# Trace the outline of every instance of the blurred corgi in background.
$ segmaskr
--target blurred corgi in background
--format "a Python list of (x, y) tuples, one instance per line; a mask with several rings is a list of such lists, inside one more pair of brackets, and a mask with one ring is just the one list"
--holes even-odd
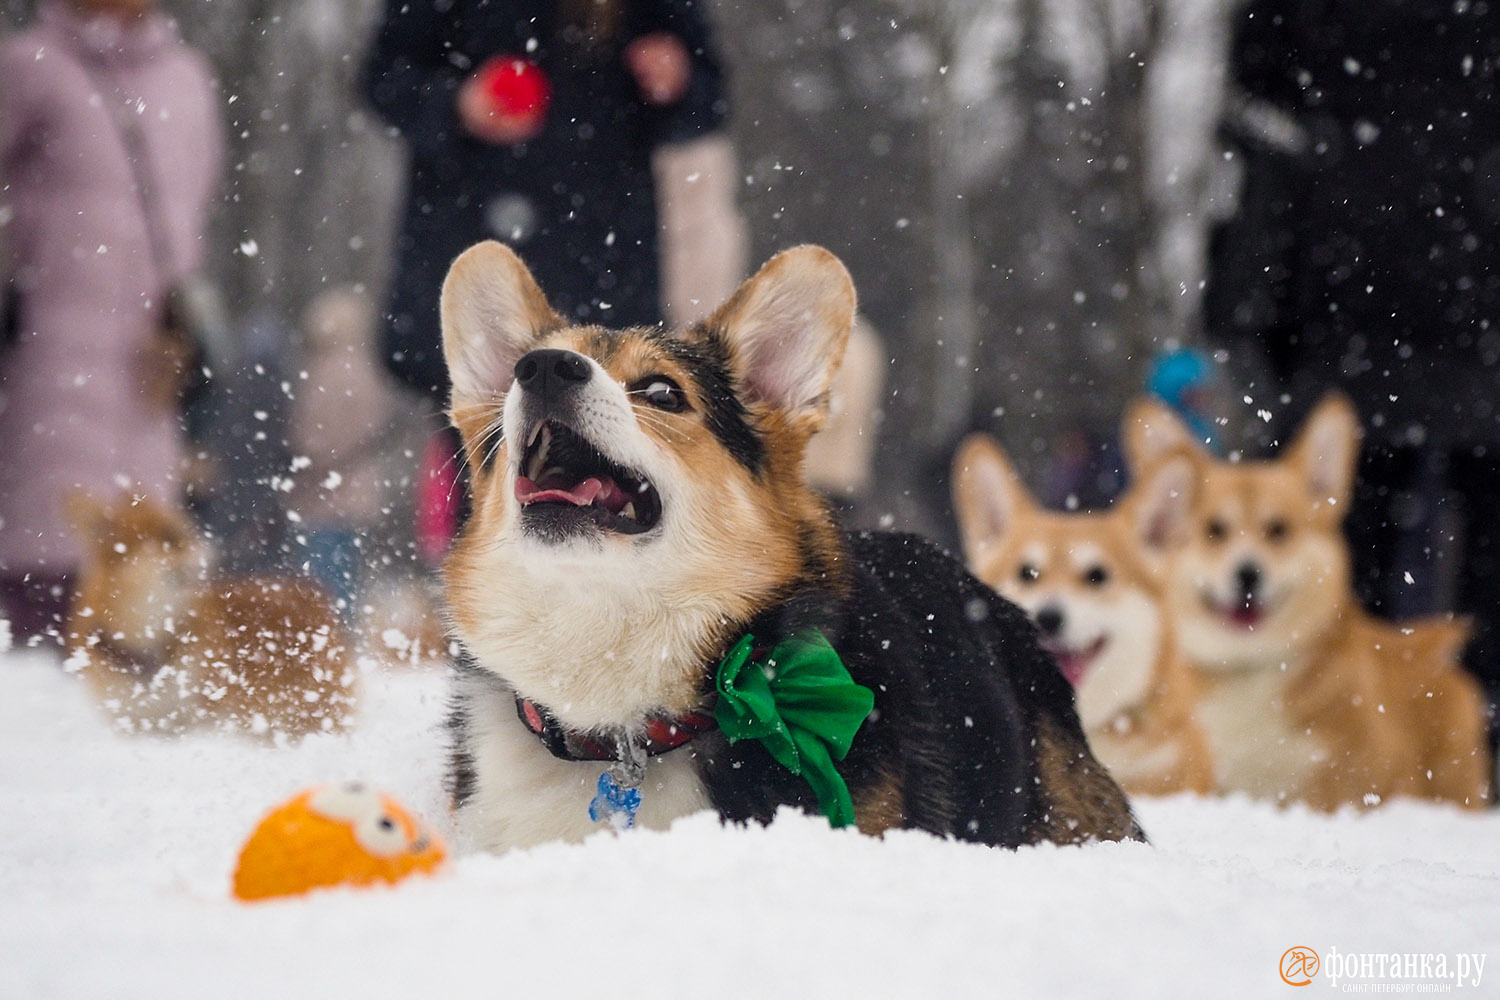
[(954, 500), (968, 566), (980, 579), (1023, 608), (1036, 623), (1043, 643), (1075, 690), (1077, 708), (1092, 750), (1130, 794), (1210, 792), (1214, 780), (1205, 738), (1193, 718), (1194, 680), (1180, 655), (1164, 600), (1166, 558), (1190, 512), (1196, 469), (1187, 454), (1169, 455), (1155, 465), (1113, 509), (1100, 513), (1065, 514), (1044, 509), (1030, 496), (997, 441), (978, 433), (964, 440), (953, 461)]
[(212, 572), (212, 548), (182, 511), (151, 500), (126, 495), (108, 502), (78, 492), (67, 498), (68, 516), (87, 548), (66, 630), (69, 669), (81, 674), (103, 706), (129, 731), (172, 734), (202, 727), (244, 732), (271, 739), (342, 730), (352, 722), (355, 705), (355, 670), (338, 616), (326, 594), (308, 579), (286, 575), (220, 575)]
[(1125, 448), (1133, 468), (1148, 468), (1167, 449), (1189, 448), (1201, 482), (1185, 541), (1173, 561), (1168, 595), (1183, 650), (1199, 677), (1201, 694), (1197, 715), (1211, 741), (1218, 788), (1278, 801), (1300, 801), (1328, 811), (1345, 804), (1374, 805), (1396, 794), (1443, 800), (1477, 808), (1490, 801), (1490, 756), (1485, 736), (1485, 710), (1477, 683), (1457, 664), (1469, 627), (1448, 616), (1391, 625), (1363, 611), (1350, 585), (1350, 554), (1340, 528), (1350, 501), (1360, 437), (1357, 413), (1345, 396), (1329, 393), (1310, 414), (1296, 439), (1274, 460), (1234, 463), (1213, 459), (1169, 409), (1150, 399), (1135, 402), (1126, 417)]

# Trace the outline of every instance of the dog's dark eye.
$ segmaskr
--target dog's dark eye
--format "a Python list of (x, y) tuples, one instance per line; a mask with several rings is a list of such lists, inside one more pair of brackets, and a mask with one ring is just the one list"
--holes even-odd
[(1021, 565), (1017, 575), (1020, 582), (1025, 583), (1031, 583), (1036, 581), (1040, 577), (1040, 572), (1038, 568), (1031, 564), (1027, 563)]
[(1265, 535), (1268, 540), (1272, 542), (1280, 542), (1285, 540), (1289, 532), (1289, 527), (1286, 521), (1279, 519), (1274, 519), (1267, 523), (1265, 527)]
[(1223, 521), (1217, 519), (1213, 519), (1208, 522), (1205, 528), (1205, 533), (1208, 540), (1213, 542), (1222, 541), (1227, 535), (1228, 531), (1227, 527)]
[(631, 393), (639, 396), (652, 406), (670, 412), (679, 412), (687, 407), (686, 397), (681, 388), (672, 380), (663, 376), (653, 376), (640, 380), (631, 387)]
[(1101, 566), (1092, 566), (1084, 575), (1084, 581), (1090, 586), (1095, 587), (1099, 587), (1107, 583), (1110, 577), (1108, 570)]

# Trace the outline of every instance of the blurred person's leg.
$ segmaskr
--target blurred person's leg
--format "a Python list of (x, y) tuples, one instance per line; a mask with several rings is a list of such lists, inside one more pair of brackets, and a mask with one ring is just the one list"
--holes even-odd
[(1409, 613), (1410, 601), (1402, 601), (1396, 591), (1406, 582), (1399, 577), (1403, 569), (1396, 565), (1397, 553), (1407, 549), (1402, 539), (1416, 527), (1412, 522), (1419, 455), (1415, 449), (1395, 447), (1380, 440), (1367, 440), (1361, 452), (1351, 508), (1344, 522), (1344, 533), (1349, 544), (1353, 568), (1352, 583), (1363, 606), (1375, 614), (1388, 618), (1400, 613)]
[(660, 146), (653, 154), (653, 170), (658, 198), (663, 315), (670, 325), (681, 325), (704, 317), (731, 294), (746, 275), (749, 242), (748, 229), (736, 205), (738, 174), (735, 151), (727, 135), (715, 133), (702, 138)]
[(1475, 634), (1465, 652), (1464, 662), (1485, 687), (1490, 701), (1492, 746), (1496, 737), (1496, 706), (1500, 704), (1500, 457), (1470, 454), (1455, 457), (1452, 481), (1464, 504), (1464, 538), (1457, 610), (1472, 618)]

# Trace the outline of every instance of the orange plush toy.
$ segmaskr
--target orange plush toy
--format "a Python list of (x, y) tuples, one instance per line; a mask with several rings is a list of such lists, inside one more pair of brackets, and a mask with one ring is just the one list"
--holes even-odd
[(303, 893), (314, 888), (339, 885), (363, 886), (378, 882), (394, 883), (416, 872), (432, 872), (445, 860), (445, 849), (438, 837), (392, 799), (357, 782), (308, 788), (267, 815), (244, 844), (234, 877), (234, 895), (246, 901)]

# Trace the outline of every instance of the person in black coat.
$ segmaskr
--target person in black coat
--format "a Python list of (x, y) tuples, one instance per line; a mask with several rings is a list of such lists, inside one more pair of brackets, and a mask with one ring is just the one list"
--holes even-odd
[[(447, 267), (463, 249), (488, 237), (507, 241), (522, 255), (555, 306), (574, 320), (618, 326), (657, 323), (660, 318), (656, 204), (650, 154), (658, 142), (681, 140), (719, 127), (726, 113), (720, 68), (703, 15), (693, 0), (390, 0), (365, 68), (365, 89), (374, 106), (404, 136), (410, 151), (409, 198), (400, 235), (384, 345), (388, 367), (399, 379), (445, 405), (449, 387), (439, 339), (438, 295)], [(539, 69), (550, 95), (543, 116), (505, 115), (487, 101), (484, 67), (495, 56), (513, 56)]]
[(1357, 403), (1367, 431), (1358, 490), (1347, 523), (1361, 596), (1375, 611), (1398, 617), (1439, 610), (1452, 596), (1477, 627), (1465, 659), (1495, 696), (1500, 687), (1500, 7), (1436, 0), (1250, 0), (1237, 17), (1228, 126), (1244, 178), (1239, 212), (1216, 233), (1205, 300), (1209, 332), (1241, 360), (1260, 355), (1279, 381), (1261, 400), (1290, 396), (1283, 426), (1291, 427), (1326, 388), (1342, 387)]

